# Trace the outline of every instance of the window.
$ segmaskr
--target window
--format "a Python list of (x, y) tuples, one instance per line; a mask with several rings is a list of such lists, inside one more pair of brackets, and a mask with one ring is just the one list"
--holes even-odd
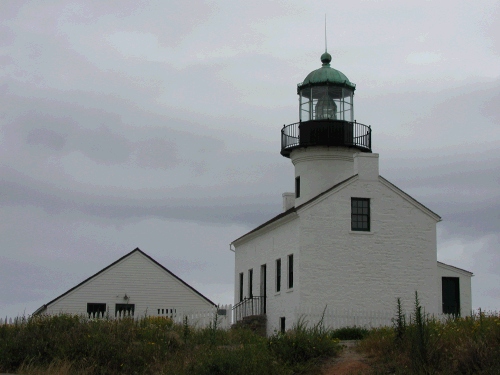
[(174, 314), (176, 314), (176, 309), (160, 308), (158, 308), (157, 311), (158, 311), (158, 315), (166, 315), (172, 317), (173, 317)]
[(293, 288), (293, 254), (289, 255), (288, 256), (288, 289)]
[(261, 264), (260, 284), (260, 296), (263, 297), (263, 312), (265, 315), (266, 311), (266, 307), (267, 289), (267, 271), (266, 273), (267, 268), (266, 264), (262, 265)]
[(285, 333), (286, 327), (286, 321), (285, 317), (280, 317), (280, 331), (281, 333)]
[(106, 304), (104, 303), (87, 303), (87, 312), (90, 318), (99, 317), (103, 317), (106, 312)]
[(240, 302), (243, 301), (243, 273), (240, 273), (239, 276), (239, 300)]
[(277, 259), (276, 262), (276, 292), (280, 292), (281, 288), (281, 259)]
[(252, 298), (253, 296), (253, 269), (250, 269), (248, 272), (248, 294), (249, 298)]
[(351, 230), (356, 231), (370, 231), (370, 199), (366, 198), (351, 198)]
[(125, 316), (134, 316), (135, 304), (116, 304), (115, 307), (115, 317), (118, 316), (122, 317)]
[(299, 176), (295, 178), (295, 197), (298, 198), (300, 197), (300, 176)]

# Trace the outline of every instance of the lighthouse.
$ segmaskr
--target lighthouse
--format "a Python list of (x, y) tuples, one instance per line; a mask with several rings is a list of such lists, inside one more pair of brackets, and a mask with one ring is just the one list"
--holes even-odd
[(436, 225), (441, 220), (440, 216), (379, 174), (379, 155), (372, 152), (372, 127), (357, 122), (354, 113), (354, 94), (356, 87), (343, 73), (331, 66), (332, 56), (326, 51), (321, 56), (321, 67), (309, 73), (297, 87), (299, 102), (299, 121), (281, 128), (281, 155), (292, 160), (296, 191), (283, 194), (283, 211), (230, 243), (235, 256), (233, 320), (238, 321), (253, 320), (258, 316), (268, 334), (289, 329), (305, 318), (312, 323), (320, 320), (327, 326), (340, 326), (348, 320), (350, 325), (390, 325), (396, 300), (400, 300), (407, 312), (412, 309), (416, 290), (420, 301), (428, 313), (450, 313), (468, 315), (471, 310), (471, 273), (437, 261)]

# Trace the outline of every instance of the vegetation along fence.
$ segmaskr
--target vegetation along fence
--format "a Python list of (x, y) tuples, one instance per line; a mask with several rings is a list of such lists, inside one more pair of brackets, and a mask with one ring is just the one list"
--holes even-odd
[[(220, 306), (200, 311), (181, 311), (176, 309), (166, 310), (160, 310), (158, 314), (137, 315), (127, 311), (118, 312), (116, 316), (113, 316), (106, 313), (96, 313), (88, 319), (117, 319), (130, 318), (139, 319), (147, 317), (155, 317), (157, 316), (171, 318), (176, 324), (182, 324), (186, 323), (193, 327), (204, 328), (212, 325), (216, 322), (218, 328), (225, 329), (229, 329), (232, 323), (231, 319), (232, 305), (220, 305)], [(21, 324), (30, 318), (20, 317), (10, 318), (6, 317), (4, 318), (0, 318), (0, 325)]]

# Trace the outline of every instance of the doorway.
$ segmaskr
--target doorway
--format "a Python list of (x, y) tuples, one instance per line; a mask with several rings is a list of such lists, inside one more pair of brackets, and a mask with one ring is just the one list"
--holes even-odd
[(442, 277), (442, 296), (443, 314), (449, 314), (460, 315), (460, 298), (459, 277)]

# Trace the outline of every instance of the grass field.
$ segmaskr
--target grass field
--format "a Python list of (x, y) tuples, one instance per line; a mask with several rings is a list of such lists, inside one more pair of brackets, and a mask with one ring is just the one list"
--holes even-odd
[(167, 318), (145, 317), (141, 319), (91, 320), (85, 317), (68, 315), (29, 317), (11, 325), (0, 325), (0, 371), (30, 375), (101, 374), (175, 374), (179, 375), (270, 374), (318, 374), (325, 359), (335, 357), (341, 350), (340, 339), (359, 339), (358, 349), (368, 359), (371, 369), (370, 374), (471, 374), (500, 375), (500, 317), (498, 313), (477, 312), (470, 317), (451, 317), (446, 321), (435, 320), (424, 313), (416, 297), (415, 308), (408, 320), (401, 309), (397, 310), (392, 327), (372, 329), (349, 327), (336, 330), (325, 329), (320, 323), (310, 326), (303, 317), (292, 330), (265, 338), (245, 329), (219, 330), (214, 322), (209, 328), (195, 329), (188, 323), (177, 325)]

